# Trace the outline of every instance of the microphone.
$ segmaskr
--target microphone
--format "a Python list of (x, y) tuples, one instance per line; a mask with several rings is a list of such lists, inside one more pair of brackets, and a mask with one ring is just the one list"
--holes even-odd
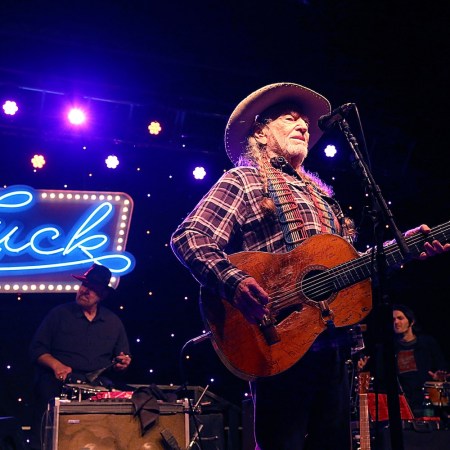
[(198, 344), (211, 337), (212, 333), (213, 332), (209, 331), (205, 333), (192, 339), (188, 341), (188, 343), (193, 344)]
[(335, 123), (345, 118), (351, 110), (355, 107), (355, 103), (346, 103), (333, 110), (328, 114), (321, 116), (318, 120), (318, 126), (322, 131), (326, 131), (332, 127)]

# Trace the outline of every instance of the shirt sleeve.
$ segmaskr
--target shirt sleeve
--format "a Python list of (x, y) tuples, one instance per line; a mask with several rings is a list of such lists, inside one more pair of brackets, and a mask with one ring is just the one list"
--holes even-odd
[(125, 354), (130, 354), (130, 350), (129, 343), (126, 331), (124, 326), (120, 319), (116, 319), (118, 320), (118, 335), (117, 342), (115, 347), (113, 356), (119, 355), (121, 351)]
[(427, 336), (428, 340), (428, 347), (429, 347), (432, 360), (432, 367), (429, 369), (433, 371), (442, 370), (448, 370), (448, 364), (445, 358), (441, 348), (438, 342), (435, 338), (431, 336)]
[(31, 342), (29, 351), (31, 362), (35, 363), (40, 356), (46, 353), (52, 353), (52, 342), (54, 314), (53, 312), (50, 312), (44, 319), (38, 328)]
[(226, 172), (203, 198), (172, 235), (171, 246), (177, 258), (185, 265), (200, 284), (228, 300), (232, 300), (237, 285), (249, 275), (240, 270), (229, 261), (226, 250), (233, 239), (240, 235), (242, 226), (246, 219), (247, 197), (244, 178), (238, 170)]

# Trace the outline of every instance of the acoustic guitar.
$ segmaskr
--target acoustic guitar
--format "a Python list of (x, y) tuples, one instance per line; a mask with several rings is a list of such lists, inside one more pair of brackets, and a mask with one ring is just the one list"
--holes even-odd
[[(290, 252), (279, 254), (252, 251), (233, 254), (229, 258), (233, 264), (253, 277), (268, 292), (270, 299), (268, 306), (271, 314), (260, 324), (250, 324), (240, 311), (225, 300), (202, 288), (200, 299), (200, 308), (204, 322), (209, 331), (213, 346), (225, 366), (238, 377), (247, 380), (279, 374), (295, 364), (306, 352), (327, 326), (344, 327), (358, 323), (368, 315), (372, 307), (372, 297), (371, 278), (375, 269), (374, 254), (359, 255), (352, 245), (338, 235), (324, 234), (311, 237)], [(448, 242), (450, 234), (450, 221), (432, 229), (428, 235), (417, 233), (405, 239), (413, 257), (423, 252), (423, 242), (436, 239), (443, 243)], [(385, 247), (386, 263), (389, 268), (399, 268), (404, 260), (397, 244), (392, 244)]]

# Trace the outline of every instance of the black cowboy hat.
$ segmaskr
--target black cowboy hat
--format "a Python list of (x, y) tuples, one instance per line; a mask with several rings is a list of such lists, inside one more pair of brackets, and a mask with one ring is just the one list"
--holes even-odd
[(113, 288), (109, 286), (109, 284), (111, 277), (111, 272), (106, 266), (100, 265), (94, 263), (83, 275), (71, 275), (76, 279), (84, 283), (89, 287), (91, 287), (94, 289), (106, 289), (113, 290)]

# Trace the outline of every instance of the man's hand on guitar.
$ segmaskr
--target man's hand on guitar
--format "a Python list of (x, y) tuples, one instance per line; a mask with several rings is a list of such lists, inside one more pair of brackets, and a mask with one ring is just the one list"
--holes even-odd
[[(435, 240), (430, 243), (427, 241), (424, 245), (424, 251), (420, 253), (419, 258), (421, 260), (427, 259), (428, 257), (443, 253), (449, 251), (450, 251), (450, 242), (442, 245), (439, 241)], [(427, 234), (430, 232), (430, 228), (424, 224), (416, 228), (410, 230), (405, 233), (405, 236), (408, 237), (417, 233)]]
[(250, 277), (241, 281), (237, 287), (232, 302), (233, 306), (239, 309), (247, 320), (251, 323), (258, 323), (262, 321), (263, 317), (269, 314), (269, 311), (266, 305), (269, 301), (269, 297), (267, 293), (257, 282), (254, 278)]

